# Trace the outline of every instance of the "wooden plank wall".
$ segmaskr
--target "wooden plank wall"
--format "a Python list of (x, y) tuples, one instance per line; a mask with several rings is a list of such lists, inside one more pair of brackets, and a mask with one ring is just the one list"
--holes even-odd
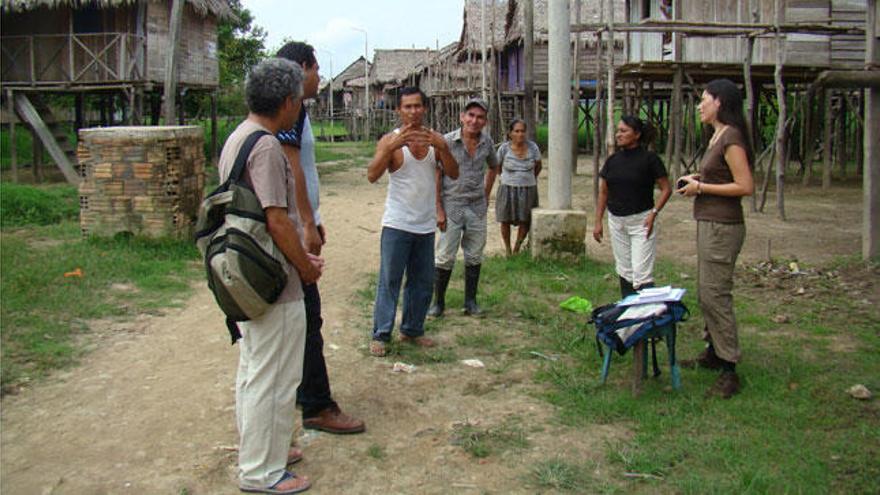
[[(864, 67), (865, 55), (865, 35), (844, 35), (835, 37), (831, 41), (831, 66), (835, 69), (860, 69)], [(831, 18), (835, 25), (864, 27), (866, 20), (866, 0), (831, 0)]]
[[(774, 2), (769, 0), (687, 0), (682, 2), (682, 20), (694, 22), (717, 22), (744, 23), (752, 21), (751, 5), (758, 5), (758, 23), (772, 24), (775, 20)], [(693, 36), (684, 38), (683, 47), (683, 61), (693, 63), (741, 63), (744, 55), (742, 40), (735, 38), (710, 38)], [(801, 34), (788, 34), (787, 39), (785, 64), (795, 66), (830, 67), (830, 37), (825, 35)], [(830, 17), (831, 0), (786, 0), (785, 23), (802, 22), (819, 24), (828, 22)], [(757, 65), (773, 65), (775, 61), (775, 41), (765, 38), (756, 40), (753, 63)], [(849, 0), (856, 3), (860, 0)]]
[[(216, 86), (219, 82), (219, 72), (217, 50), (216, 19), (210, 16), (203, 18), (196, 13), (188, 3), (184, 9), (183, 25), (181, 27), (181, 38), (179, 74), (179, 83), (183, 85), (204, 86)], [(165, 57), (169, 35), (168, 30), (170, 18), (170, 3), (156, 2), (149, 2), (147, 9), (147, 79), (158, 84), (164, 83)]]

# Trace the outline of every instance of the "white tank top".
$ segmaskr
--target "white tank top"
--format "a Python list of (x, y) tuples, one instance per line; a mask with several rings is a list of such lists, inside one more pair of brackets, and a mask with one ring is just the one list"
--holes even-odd
[(424, 234), (433, 233), (436, 227), (436, 198), (435, 171), (437, 164), (433, 147), (429, 147), (426, 156), (419, 161), (413, 156), (408, 147), (402, 147), (403, 163), (401, 167), (390, 175), (384, 214), (381, 225), (415, 234)]

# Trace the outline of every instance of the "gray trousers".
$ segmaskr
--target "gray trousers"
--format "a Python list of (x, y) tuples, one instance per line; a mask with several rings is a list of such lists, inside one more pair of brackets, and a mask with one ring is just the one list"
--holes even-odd
[(698, 301), (705, 321), (704, 339), (712, 343), (717, 356), (727, 361), (736, 363), (740, 360), (741, 354), (738, 339), (738, 332), (734, 312), (732, 295), (734, 267), (744, 241), (746, 229), (744, 224), (730, 224), (708, 221), (697, 221), (698, 289)]
[(441, 232), (438, 238), (435, 256), (435, 267), (449, 271), (453, 269), (459, 245), (462, 249), (466, 266), (472, 266), (481, 264), (484, 250), (487, 239), (487, 218), (485, 206), (481, 207), (468, 206), (466, 207), (452, 206), (447, 209), (447, 226), (445, 231)]

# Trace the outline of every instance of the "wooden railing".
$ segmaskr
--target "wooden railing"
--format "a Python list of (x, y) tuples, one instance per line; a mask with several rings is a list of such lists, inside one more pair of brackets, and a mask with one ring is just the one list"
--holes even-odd
[(56, 85), (94, 85), (142, 81), (145, 77), (145, 37), (128, 33), (110, 33), (58, 35), (0, 36), (0, 81), (5, 84)]

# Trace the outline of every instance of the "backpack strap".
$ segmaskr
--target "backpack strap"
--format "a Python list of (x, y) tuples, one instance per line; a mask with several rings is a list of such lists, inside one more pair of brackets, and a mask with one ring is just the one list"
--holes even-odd
[(237, 322), (228, 317), (227, 316), (226, 320), (226, 325), (231, 337), (231, 345), (235, 345), (237, 341), (242, 338)]
[[(227, 179), (221, 187), (221, 189), (228, 189), (229, 185), (235, 183), (240, 183), (242, 175), (251, 152), (257, 141), (265, 135), (270, 135), (272, 134), (264, 130), (256, 130), (247, 137), (240, 148), (232, 169)], [(235, 345), (238, 340), (242, 338), (237, 322), (227, 317), (226, 320), (226, 325), (230, 335), (232, 345)]]
[(241, 182), (241, 177), (245, 168), (248, 159), (253, 148), (259, 139), (265, 135), (271, 135), (270, 133), (264, 130), (257, 130), (250, 134), (243, 143), (239, 151), (229, 176), (223, 186), (227, 189), (229, 184)]

